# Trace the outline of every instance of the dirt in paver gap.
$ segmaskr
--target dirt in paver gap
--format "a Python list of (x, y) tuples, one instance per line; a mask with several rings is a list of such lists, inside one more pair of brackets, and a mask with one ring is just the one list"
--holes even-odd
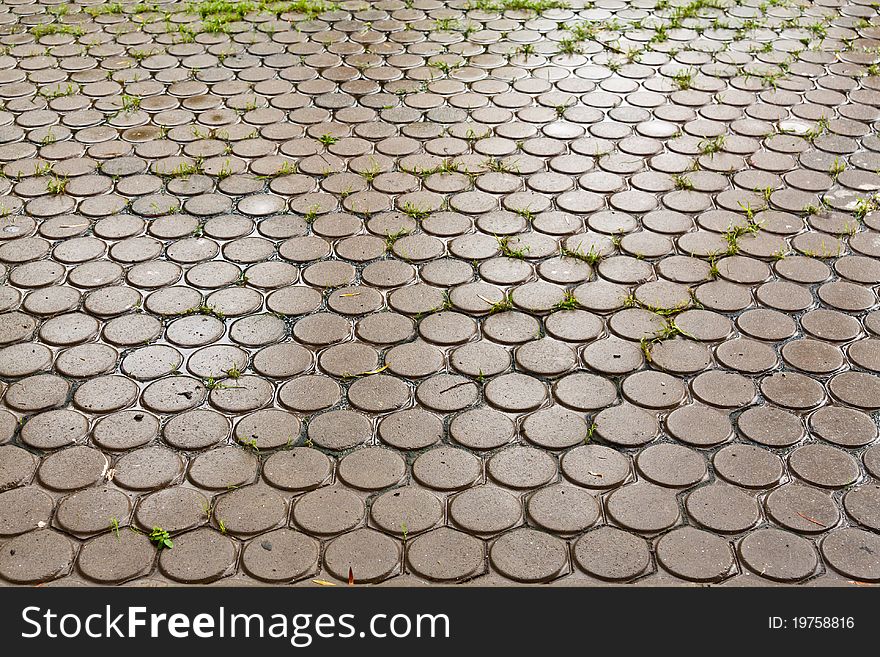
[(880, 450), (875, 413), (880, 407), (880, 174), (880, 18), (871, 0), (490, 0), (78, 2), (0, 1), (0, 393), (0, 580), (7, 583), (310, 582), (314, 579), (399, 583), (845, 583), (880, 581)]

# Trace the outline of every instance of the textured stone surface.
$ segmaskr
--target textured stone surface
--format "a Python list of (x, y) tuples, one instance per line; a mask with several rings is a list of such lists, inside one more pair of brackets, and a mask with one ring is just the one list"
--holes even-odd
[[(648, 2), (623, 1), (402, 0), (239, 4), (207, 2), (61, 4), (47, 0), (0, 1), (0, 396), (0, 579), (17, 585), (48, 581), (205, 583), (220, 579), (284, 584), (316, 577), (374, 583), (398, 576), (426, 583), (680, 580), (715, 584), (742, 572), (787, 585), (840, 576), (878, 582), (880, 353), (880, 233), (878, 9), (870, 3)], [(156, 528), (169, 532), (175, 547), (158, 551), (146, 535)]]

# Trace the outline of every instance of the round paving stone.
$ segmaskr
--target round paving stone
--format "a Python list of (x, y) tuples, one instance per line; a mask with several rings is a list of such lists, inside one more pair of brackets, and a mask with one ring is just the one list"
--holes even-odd
[(754, 446), (739, 444), (732, 444), (717, 452), (713, 461), (715, 472), (720, 476), (734, 484), (749, 488), (768, 488), (778, 483), (784, 474), (784, 465), (781, 458), (769, 450)]
[(809, 425), (814, 434), (827, 441), (843, 447), (859, 447), (873, 442), (877, 436), (877, 427), (871, 417), (860, 411), (844, 407), (826, 406), (818, 410), (810, 416)]
[(532, 443), (545, 449), (563, 449), (577, 445), (585, 441), (588, 435), (588, 427), (583, 418), (577, 414), (557, 406), (542, 410), (528, 416), (524, 419), (521, 426), (524, 437)]
[(27, 486), (9, 490), (0, 494), (0, 536), (12, 536), (48, 526), (53, 511), (54, 503), (53, 499), (46, 493), (33, 486)]
[(728, 416), (710, 407), (700, 404), (693, 405), (678, 408), (668, 415), (666, 419), (666, 427), (668, 432), (679, 441), (694, 447), (711, 447), (727, 441), (731, 438), (732, 428)]
[(765, 499), (765, 507), (770, 518), (775, 522), (792, 531), (813, 534), (823, 532), (836, 525), (840, 517), (838, 509), (830, 494), (817, 488), (796, 483), (789, 483), (775, 490)]
[(272, 583), (288, 582), (301, 578), (316, 570), (318, 564), (319, 544), (313, 539), (299, 532), (289, 529), (279, 529), (254, 538), (245, 547), (242, 554), (242, 566), (247, 573), (260, 580)]
[(417, 534), (427, 530), (433, 527), (443, 519), (443, 504), (431, 493), (423, 489), (407, 486), (388, 491), (374, 500), (371, 506), (370, 515), (373, 522), (383, 531), (401, 536)]
[(338, 537), (329, 543), (324, 554), (324, 564), (330, 574), (339, 580), (348, 581), (350, 572), (355, 583), (371, 583), (381, 581), (395, 572), (400, 567), (400, 547), (396, 541), (374, 530), (362, 528)]
[(527, 512), (529, 520), (548, 531), (565, 536), (581, 532), (594, 524), (600, 517), (599, 507), (592, 495), (578, 488), (562, 484), (543, 487), (533, 494), (527, 502)]
[(731, 570), (734, 564), (733, 553), (730, 546), (725, 540), (707, 532), (689, 527), (680, 527), (663, 536), (657, 544), (656, 551), (658, 562), (667, 570), (678, 577), (699, 582), (717, 581), (725, 577)]
[(293, 510), (292, 519), (309, 534), (319, 536), (326, 536), (338, 534), (352, 529), (361, 523), (364, 517), (365, 509), (364, 501), (352, 492), (342, 487), (331, 487), (318, 489), (305, 494), (296, 501)]
[(629, 457), (617, 451), (607, 447), (598, 445), (583, 445), (566, 452), (561, 461), (561, 469), (565, 476), (573, 482), (583, 487), (598, 489), (606, 489), (615, 488), (624, 482), (631, 474), (631, 465)]
[(6, 405), (12, 409), (26, 413), (31, 413), (52, 408), (63, 405), (68, 395), (69, 389), (69, 384), (59, 377), (49, 374), (44, 374), (27, 377), (10, 385), (6, 392), (4, 399)]
[(865, 410), (880, 410), (880, 377), (866, 373), (850, 371), (839, 374), (833, 377), (829, 383), (829, 389), (834, 396), (846, 404)]
[(645, 572), (651, 563), (651, 557), (647, 542), (642, 538), (613, 527), (602, 526), (586, 534), (578, 540), (573, 549), (574, 560), (581, 569), (591, 575), (605, 580), (616, 581), (630, 580)]
[(539, 582), (548, 581), (560, 574), (567, 564), (567, 547), (563, 541), (547, 534), (528, 528), (520, 528), (503, 535), (491, 545), (489, 552), (492, 565), (504, 576), (519, 582)]
[(855, 528), (842, 528), (831, 533), (822, 541), (821, 548), (822, 554), (829, 565), (837, 571), (858, 581), (871, 582), (880, 581), (880, 536)]
[(512, 494), (499, 488), (491, 486), (481, 486), (464, 491), (453, 498), (449, 507), (450, 517), (455, 524), (465, 530), (480, 535), (493, 534), (504, 531), (519, 523), (522, 517), (522, 510), (519, 499)]
[(118, 490), (105, 487), (98, 487), (85, 490), (75, 493), (63, 499), (58, 505), (55, 522), (59, 527), (75, 535), (85, 535), (94, 534), (107, 529), (114, 517), (119, 524), (127, 524), (131, 506), (128, 496)]
[(440, 374), (426, 380), (419, 384), (416, 390), (416, 396), (419, 401), (430, 409), (442, 412), (448, 412), (462, 410), (473, 404), (477, 398), (477, 386), (475, 382), (460, 376), (444, 374)]
[(373, 430), (370, 421), (362, 414), (348, 410), (334, 410), (313, 417), (308, 427), (308, 437), (317, 445), (326, 449), (341, 451), (363, 444), (371, 438)]
[(650, 409), (659, 409), (672, 408), (684, 400), (686, 393), (686, 389), (680, 380), (670, 375), (661, 372), (646, 371), (633, 374), (624, 379), (621, 390), (628, 400), (634, 404)]
[(194, 450), (203, 449), (214, 445), (222, 441), (229, 435), (230, 429), (229, 422), (223, 415), (211, 410), (197, 409), (173, 416), (163, 428), (163, 436), (166, 442), (173, 447), (185, 450)]
[(148, 574), (152, 571), (156, 558), (156, 549), (145, 534), (122, 530), (103, 534), (88, 541), (81, 548), (77, 562), (78, 567), (84, 576), (100, 584), (113, 584), (125, 582)]
[(764, 379), (761, 383), (761, 391), (769, 401), (782, 407), (797, 410), (805, 410), (818, 405), (825, 397), (824, 391), (820, 383), (811, 378), (801, 374), (792, 372), (779, 372)]
[(560, 403), (574, 410), (583, 411), (600, 410), (613, 404), (617, 399), (617, 390), (614, 384), (605, 377), (584, 373), (575, 373), (567, 376), (557, 381), (553, 386), (553, 395)]
[(135, 513), (135, 520), (142, 529), (148, 531), (157, 526), (162, 528), (171, 533), (182, 531), (204, 524), (208, 521), (208, 511), (211, 507), (207, 497), (194, 489), (181, 486), (174, 486), (162, 490), (142, 498)]
[(107, 457), (99, 451), (89, 447), (81, 446), (75, 446), (54, 453), (43, 460), (38, 471), (38, 477), (45, 486), (60, 491), (71, 491), (91, 486), (102, 480), (107, 473), (109, 465)]
[(263, 409), (241, 419), (235, 427), (235, 437), (242, 443), (248, 445), (255, 445), (260, 450), (277, 448), (290, 445), (298, 440), (301, 430), (301, 421), (291, 413), (276, 409)]
[(468, 451), (446, 447), (438, 447), (422, 454), (412, 464), (413, 477), (427, 487), (447, 491), (458, 490), (472, 485), (482, 474), (482, 462)]
[(699, 524), (714, 532), (731, 534), (743, 532), (757, 523), (759, 519), (759, 510), (755, 498), (736, 487), (721, 482), (717, 482), (700, 488), (689, 494), (686, 500), (686, 509), (691, 518)]
[(222, 490), (234, 486), (240, 486), (253, 481), (256, 476), (258, 467), (258, 459), (251, 453), (240, 447), (227, 446), (210, 450), (199, 455), (190, 464), (188, 476), (193, 483), (200, 487), (211, 490)]
[(294, 411), (307, 412), (312, 412), (333, 406), (339, 401), (341, 394), (340, 386), (331, 378), (320, 375), (306, 375), (297, 377), (283, 385), (279, 390), (278, 399), (280, 403)]
[(490, 476), (499, 483), (510, 488), (523, 489), (530, 489), (546, 484), (557, 475), (557, 462), (544, 451), (530, 447), (518, 446), (513, 446), (497, 453), (488, 461), (487, 470)]
[(476, 408), (457, 415), (450, 424), (449, 431), (450, 436), (458, 443), (470, 449), (482, 450), (496, 448), (506, 444), (512, 440), (515, 432), (515, 424), (505, 415), (490, 408)]
[(181, 474), (183, 469), (183, 462), (178, 454), (170, 450), (160, 447), (149, 447), (126, 453), (115, 465), (114, 481), (125, 489), (140, 491), (155, 490), (167, 486)]
[(310, 490), (317, 487), (326, 482), (332, 471), (333, 464), (330, 458), (315, 449), (304, 447), (296, 447), (291, 449), (278, 452), (266, 459), (263, 466), (263, 476), (268, 483), (279, 488), (296, 491)]
[(251, 535), (263, 532), (276, 526), (286, 519), (287, 508), (284, 500), (279, 494), (269, 487), (258, 484), (236, 489), (222, 496), (215, 504), (213, 514), (217, 522), (223, 521), (225, 530), (233, 534), (244, 535)]
[(857, 462), (852, 456), (841, 450), (831, 446), (819, 444), (811, 444), (799, 447), (788, 456), (789, 466), (794, 475), (810, 484), (827, 488), (840, 488), (855, 482), (861, 474)]
[(483, 542), (467, 534), (445, 527), (441, 527), (413, 539), (407, 550), (407, 564), (418, 575), (430, 580), (442, 582), (452, 582), (464, 580), (477, 574), (484, 568), (485, 550)]
[(737, 418), (737, 425), (740, 431), (749, 439), (760, 444), (772, 447), (787, 447), (800, 441), (805, 435), (804, 429), (801, 419), (792, 413), (772, 406), (756, 406), (746, 410)]
[(443, 434), (443, 424), (439, 417), (420, 409), (411, 409), (393, 413), (383, 418), (378, 425), (378, 434), (382, 441), (401, 450), (414, 450), (427, 447), (439, 441)]
[(10, 445), (0, 446), (0, 492), (5, 490), (26, 484), (31, 480), (36, 470), (38, 459), (27, 451), (18, 447)]
[(678, 503), (674, 493), (668, 489), (645, 482), (635, 482), (622, 487), (612, 493), (606, 501), (609, 518), (623, 527), (637, 532), (649, 534), (656, 533), (671, 527), (679, 520), (679, 512)]
[(707, 473), (707, 466), (705, 458), (698, 452), (682, 446), (666, 443), (651, 446), (639, 453), (636, 459), (636, 466), (641, 475), (657, 484), (668, 487), (679, 488), (690, 487), (705, 477)]
[(844, 507), (848, 515), (865, 527), (877, 531), (880, 524), (880, 485), (871, 483), (858, 488), (850, 490), (843, 498)]
[(59, 409), (38, 414), (30, 419), (21, 427), (20, 434), (21, 441), (26, 445), (39, 450), (50, 450), (72, 445), (82, 441), (88, 431), (88, 420), (80, 413), (66, 409)]
[(39, 530), (24, 534), (4, 543), (0, 551), (0, 576), (11, 582), (19, 584), (29, 584), (49, 581), (67, 573), (72, 565), (75, 555), (74, 546), (70, 540), (60, 533), (49, 530)]
[(232, 572), (235, 564), (237, 550), (234, 541), (218, 532), (208, 528), (199, 528), (173, 538), (174, 549), (163, 549), (160, 554), (159, 565), (163, 573), (173, 580), (184, 583), (208, 583), (221, 578)]
[(659, 433), (659, 423), (655, 415), (629, 403), (624, 403), (604, 410), (597, 414), (594, 421), (596, 433), (606, 442), (623, 447), (631, 447), (646, 444), (654, 440)]
[(338, 476), (346, 483), (356, 488), (364, 490), (379, 490), (397, 484), (406, 473), (406, 464), (401, 456), (390, 450), (378, 447), (368, 447), (352, 451), (340, 461), (338, 469)]
[(809, 540), (791, 533), (773, 528), (763, 528), (750, 533), (739, 545), (738, 552), (744, 564), (758, 575), (781, 582), (795, 582), (805, 579), (814, 573), (818, 565), (818, 558), (815, 547)]

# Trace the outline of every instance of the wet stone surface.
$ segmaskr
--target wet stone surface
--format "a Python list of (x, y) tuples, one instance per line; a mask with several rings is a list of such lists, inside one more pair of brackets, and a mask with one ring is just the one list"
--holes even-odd
[[(402, 578), (419, 583), (721, 583), (748, 573), (767, 583), (880, 582), (880, 311), (880, 143), (874, 134), (880, 105), (880, 15), (870, 2), (783, 3), (628, 0), (437, 0), (59, 3), (53, 0), (0, 1), (0, 583), (309, 583), (315, 578), (370, 584)], [(175, 545), (159, 551), (148, 535), (158, 527)]]

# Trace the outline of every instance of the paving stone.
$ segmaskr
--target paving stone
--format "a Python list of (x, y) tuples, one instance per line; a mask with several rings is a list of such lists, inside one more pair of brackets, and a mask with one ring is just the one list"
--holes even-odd
[(877, 535), (855, 528), (842, 528), (829, 534), (821, 543), (821, 551), (827, 563), (833, 568), (839, 572), (858, 581), (872, 582), (880, 580), (880, 560), (878, 560), (878, 539)]
[(682, 446), (666, 443), (651, 446), (641, 452), (636, 459), (636, 467), (641, 475), (657, 484), (668, 487), (689, 487), (703, 479), (707, 474), (707, 466), (704, 457), (694, 450)]
[[(214, 411), (203, 409), (197, 409), (173, 416), (163, 428), (162, 434), (165, 441), (173, 447), (185, 450), (194, 450), (203, 449), (214, 445), (225, 439), (230, 433), (229, 421), (222, 415)], [(136, 414), (132, 418), (133, 422), (138, 422)], [(121, 432), (127, 428), (123, 426), (117, 430)]]
[(814, 534), (826, 531), (838, 522), (840, 514), (830, 494), (817, 488), (791, 482), (773, 491), (765, 500), (765, 507), (770, 518), (787, 529), (801, 533)]
[(773, 528), (763, 528), (752, 532), (739, 544), (738, 551), (741, 559), (747, 567), (760, 576), (783, 582), (794, 582), (805, 579), (814, 573), (818, 565), (818, 558), (815, 547), (809, 540), (792, 533)]
[(817, 486), (829, 488), (840, 488), (855, 482), (860, 473), (858, 465), (854, 458), (845, 452), (832, 446), (817, 444), (812, 444), (799, 447), (792, 452), (788, 458), (789, 467), (796, 476), (809, 483)]
[(232, 486), (240, 486), (253, 481), (257, 474), (258, 466), (258, 459), (251, 453), (240, 447), (227, 446), (206, 451), (195, 458), (190, 465), (188, 475), (191, 481), (198, 486), (211, 490), (219, 490), (226, 489)]
[(0, 493), (0, 502), (2, 506), (0, 512), (0, 536), (13, 536), (48, 526), (53, 511), (54, 501), (48, 494), (34, 486), (24, 486)]
[[(597, 529), (560, 501), (569, 523), (545, 527), (528, 506), (567, 488), (591, 510), (587, 490), (604, 491), (610, 523), (640, 527), (644, 493), (659, 481), (661, 529), (638, 529), (652, 536), (667, 529), (666, 495), (675, 494), (699, 530), (671, 530), (657, 577), (714, 582), (728, 576), (710, 553), (736, 533), (741, 566), (770, 582), (818, 582), (873, 573), (847, 551), (819, 567), (813, 545), (788, 538), (830, 531), (841, 517), (874, 533), (870, 479), (880, 472), (873, 415), (880, 407), (878, 216), (860, 209), (879, 186), (874, 77), (867, 74), (873, 7), (732, 8), (733, 22), (752, 22), (758, 47), (700, 13), (665, 35), (649, 27), (669, 11), (614, 3), (545, 10), (479, 10), (424, 2), (341, 6), (302, 20), (295, 35), (258, 12), (191, 21), (192, 6), (174, 18), (193, 33), (181, 44), (174, 22), (128, 31), (123, 15), (8, 4), (23, 33), (9, 37), (2, 67), (0, 279), (0, 490), (50, 488), (53, 523), (67, 497), (117, 485), (132, 496), (137, 524), (144, 507), (177, 535), (209, 523), (196, 486), (234, 500), (230, 486), (268, 486), (287, 502), (332, 487), (359, 497), (417, 490), (413, 509), (490, 480), (515, 494), (546, 550), (535, 556), (528, 529), (484, 540), (431, 525), (407, 542), (394, 527), (398, 510), (382, 522), (385, 536), (351, 528), (319, 548), (305, 535), (257, 522), (279, 538), (271, 551), (257, 537), (205, 539), (214, 564), (198, 572), (182, 559), (174, 581), (207, 581), (233, 573), (242, 541), (241, 581), (288, 583), (328, 570), (327, 576), (375, 582), (404, 571), (421, 581), (461, 582), (489, 573), (517, 581), (548, 581), (568, 571), (557, 541), (588, 531), (572, 549), (573, 565), (600, 579), (631, 582), (653, 569), (649, 547), (630, 534)], [(154, 571), (155, 548), (136, 538), (116, 553), (107, 527), (82, 542), (91, 556), (77, 565), (77, 582), (139, 584)], [(563, 28), (588, 20), (600, 31), (568, 54), (558, 52)], [(828, 26), (826, 37), (801, 46), (790, 28), (818, 11)], [(619, 32), (640, 50), (638, 60), (613, 66), (608, 46)], [(792, 534), (754, 523), (752, 495), (760, 497), (769, 520)], [(84, 34), (25, 34), (59, 23), (77, 25)], [(467, 13), (468, 30), (437, 31), (432, 21), (458, 21)], [(686, 90), (674, 76), (687, 67), (697, 73)], [(122, 71), (120, 55), (147, 53)], [(769, 70), (776, 78), (772, 90), (757, 79)]]
[(146, 535), (126, 530), (121, 530), (102, 534), (84, 543), (78, 555), (77, 566), (86, 577), (100, 584), (115, 584), (125, 582), (149, 574), (153, 569), (156, 558), (156, 549)]
[(131, 504), (127, 495), (117, 489), (106, 487), (96, 487), (74, 493), (59, 501), (54, 521), (58, 527), (72, 534), (82, 536), (94, 534), (108, 529), (114, 518), (121, 525), (127, 524), (131, 509)]
[(666, 534), (657, 542), (656, 551), (658, 562), (667, 570), (679, 577), (700, 582), (718, 581), (730, 572), (734, 564), (733, 553), (729, 544), (724, 540), (710, 533), (690, 527), (681, 527)]
[(0, 446), (0, 491), (2, 491), (29, 483), (35, 473), (38, 463), (38, 459), (25, 450), (13, 445)]
[(616, 581), (630, 580), (644, 573), (651, 563), (651, 555), (647, 542), (642, 538), (613, 527), (603, 526), (589, 532), (579, 539), (573, 549), (574, 559), (578, 566), (587, 573), (605, 580)]
[(562, 484), (556, 484), (539, 489), (528, 500), (526, 510), (530, 521), (550, 532), (564, 536), (579, 533), (591, 526), (599, 519), (600, 513), (599, 506), (591, 494), (578, 488)]
[(352, 529), (361, 523), (365, 514), (365, 508), (363, 500), (357, 495), (342, 487), (326, 487), (307, 493), (295, 502), (292, 515), (294, 521), (310, 535), (325, 536), (338, 534)]
[(369, 420), (362, 414), (348, 410), (334, 410), (315, 416), (310, 423), (308, 429), (308, 438), (320, 447), (332, 450), (346, 450), (366, 442), (372, 435), (372, 427)]
[(688, 515), (699, 524), (712, 531), (725, 534), (737, 534), (747, 530), (758, 522), (760, 516), (757, 502), (754, 497), (736, 487), (721, 482), (717, 482), (694, 490), (688, 495), (685, 502)]
[(6, 542), (0, 549), (0, 576), (9, 581), (20, 584), (40, 583), (52, 580), (68, 572), (74, 560), (75, 555), (74, 546), (63, 534), (47, 529), (27, 533)]
[(38, 471), (38, 477), (43, 484), (50, 488), (60, 491), (70, 491), (88, 487), (95, 484), (104, 478), (109, 468), (109, 461), (106, 456), (96, 449), (84, 446), (74, 446), (54, 453), (43, 460)]
[(172, 486), (144, 497), (139, 503), (135, 513), (135, 519), (138, 525), (145, 531), (149, 531), (154, 527), (160, 527), (171, 533), (187, 530), (206, 523), (209, 518), (208, 511), (211, 507), (207, 497), (194, 489), (181, 486)]
[(732, 483), (749, 488), (768, 488), (779, 482), (784, 473), (784, 465), (781, 459), (775, 454), (765, 449), (750, 445), (732, 444), (716, 453), (713, 462), (716, 473)]
[(875, 531), (880, 525), (880, 516), (877, 511), (880, 507), (877, 503), (880, 498), (880, 487), (876, 484), (870, 483), (847, 492), (843, 499), (844, 507), (848, 515), (862, 525)]
[(443, 434), (443, 424), (439, 417), (420, 409), (411, 409), (393, 413), (383, 417), (378, 426), (378, 434), (382, 441), (401, 450), (415, 450), (430, 446), (439, 441)]
[(241, 561), (242, 567), (248, 574), (262, 581), (273, 583), (287, 582), (299, 579), (316, 571), (318, 566), (319, 544), (313, 539), (299, 532), (289, 529), (279, 529), (253, 538), (243, 549)]
[(460, 493), (451, 500), (449, 507), (450, 518), (459, 527), (469, 532), (479, 535), (492, 535), (509, 529), (521, 521), (522, 511), (520, 500), (512, 494), (502, 489), (491, 486), (480, 486)]
[(497, 411), (485, 408), (477, 408), (457, 415), (452, 421), (449, 428), (450, 436), (457, 442), (466, 447), (479, 450), (497, 448), (509, 442), (513, 438), (515, 430), (514, 424), (508, 417)]
[(623, 527), (637, 532), (649, 534), (656, 533), (671, 527), (679, 520), (679, 511), (677, 499), (672, 491), (647, 482), (637, 482), (626, 485), (615, 491), (607, 498), (606, 507), (610, 518)]
[(406, 472), (406, 464), (401, 456), (391, 450), (378, 447), (367, 447), (351, 452), (339, 461), (338, 475), (344, 482), (353, 487), (363, 490), (380, 490), (395, 485), (402, 479)]
[(356, 583), (370, 583), (380, 581), (393, 574), (400, 567), (400, 547), (396, 541), (374, 530), (363, 528), (342, 535), (330, 542), (324, 553), (324, 563), (329, 573), (337, 579), (347, 581), (350, 573)]
[(567, 564), (567, 545), (559, 539), (542, 532), (527, 528), (520, 528), (503, 535), (491, 545), (489, 552), (491, 562), (501, 574), (511, 579), (522, 582), (536, 582), (547, 581), (560, 573)]
[(477, 574), (484, 568), (485, 558), (485, 548), (482, 542), (467, 534), (445, 527), (440, 527), (417, 537), (409, 544), (406, 557), (408, 566), (417, 574), (430, 580), (442, 582), (454, 582), (464, 580)]
[(225, 531), (237, 535), (251, 535), (263, 532), (276, 526), (287, 518), (287, 506), (282, 496), (269, 487), (257, 484), (235, 489), (216, 500), (213, 510), (214, 519), (218, 524), (222, 521)]
[(517, 489), (532, 489), (547, 483), (557, 475), (557, 464), (555, 459), (541, 450), (535, 448), (522, 446), (512, 446), (497, 453), (490, 458), (487, 464), (487, 471), (491, 478), (505, 486)]
[(433, 527), (443, 519), (444, 511), (443, 504), (435, 495), (421, 488), (405, 486), (386, 492), (373, 500), (370, 510), (370, 518), (383, 531), (400, 536), (411, 536), (425, 531)]
[(219, 532), (208, 528), (200, 528), (174, 537), (174, 548), (162, 550), (159, 557), (159, 567), (166, 576), (181, 583), (205, 583), (217, 580), (231, 573), (234, 567), (238, 549), (233, 541)]

